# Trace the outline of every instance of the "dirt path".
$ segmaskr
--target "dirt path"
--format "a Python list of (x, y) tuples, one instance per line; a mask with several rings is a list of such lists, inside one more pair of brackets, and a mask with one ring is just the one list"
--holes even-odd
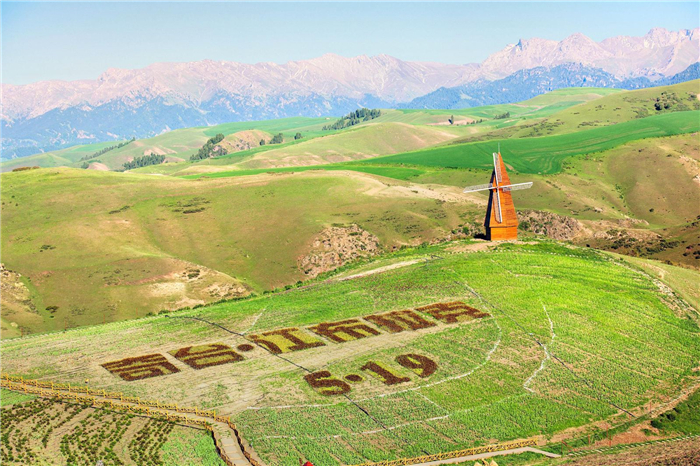
[(339, 281), (343, 281), (350, 280), (371, 275), (384, 272), (395, 269), (415, 264), (419, 262), (423, 262), (425, 260), (421, 258), (397, 263), (373, 269), (352, 275), (347, 276), (336, 279)]
[(460, 457), (441, 460), (422, 463), (418, 463), (412, 466), (433, 466), (445, 464), (454, 464), (469, 461), (479, 460), (496, 456), (525, 453), (526, 452), (531, 452), (540, 454), (552, 458), (560, 457), (561, 455), (556, 454), (531, 447), (523, 447), (519, 448), (490, 452)]
[(240, 435), (230, 422), (226, 419), (195, 409), (191, 413), (189, 408), (176, 410), (157, 403), (157, 406), (147, 406), (142, 402), (124, 397), (103, 396), (107, 393), (103, 390), (93, 390), (94, 394), (89, 393), (78, 393), (68, 390), (47, 388), (28, 383), (10, 381), (2, 378), (0, 384), (3, 388), (24, 393), (31, 393), (39, 396), (63, 399), (75, 397), (78, 402), (91, 403), (93, 407), (105, 407), (132, 412), (138, 411), (152, 417), (165, 417), (180, 422), (196, 424), (206, 427), (212, 431), (222, 460), (229, 466), (253, 466), (253, 464), (246, 456), (241, 445)]

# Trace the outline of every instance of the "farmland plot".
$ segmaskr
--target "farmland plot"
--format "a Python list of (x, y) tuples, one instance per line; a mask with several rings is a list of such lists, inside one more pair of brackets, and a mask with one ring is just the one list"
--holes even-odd
[[(494, 250), (457, 254), (435, 247), (422, 255), (408, 252), (409, 265), (341, 281), (332, 279), (280, 293), (135, 321), (6, 341), (2, 359), (7, 372), (65, 382), (88, 380), (94, 386), (149, 398), (214, 409), (232, 417), (254, 449), (269, 464), (297, 465), (300, 456), (319, 464), (349, 464), (453, 450), (498, 441), (552, 434), (600, 420), (615, 422), (641, 413), (646, 406), (663, 404), (696, 379), (700, 348), (700, 330), (674, 296), (662, 293), (650, 277), (603, 254), (544, 242), (531, 245), (501, 245)], [(409, 263), (413, 259), (427, 259), (430, 252), (441, 259)]]

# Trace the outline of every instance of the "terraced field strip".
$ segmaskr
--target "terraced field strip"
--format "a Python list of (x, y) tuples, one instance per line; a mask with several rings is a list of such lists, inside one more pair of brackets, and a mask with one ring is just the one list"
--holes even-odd
[(565, 456), (578, 457), (585, 456), (590, 454), (612, 452), (638, 447), (651, 445), (668, 443), (696, 438), (700, 437), (700, 433), (695, 435), (689, 435), (658, 440), (650, 440), (652, 441), (634, 443), (621, 445), (616, 445), (608, 447), (594, 449), (575, 451), (568, 454)]
[(218, 452), (225, 463), (230, 466), (263, 466), (259, 462), (253, 459), (243, 447), (243, 441), (234, 424), (227, 418), (216, 415), (215, 411), (209, 411), (146, 400), (135, 397), (127, 397), (120, 393), (56, 383), (33, 380), (27, 380), (20, 377), (14, 377), (3, 374), (0, 378), (0, 387), (10, 390), (46, 397), (73, 400), (77, 403), (89, 404), (95, 407), (106, 407), (152, 417), (162, 417), (169, 421), (205, 428), (213, 433)]

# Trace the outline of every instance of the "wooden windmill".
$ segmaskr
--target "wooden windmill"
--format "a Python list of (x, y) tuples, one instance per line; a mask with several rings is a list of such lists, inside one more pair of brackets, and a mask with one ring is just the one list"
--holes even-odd
[(505, 165), (501, 156), (499, 146), (499, 153), (493, 153), (494, 168), (490, 183), (486, 184), (467, 187), (464, 192), (473, 192), (489, 190), (490, 194), (485, 222), (487, 239), (496, 241), (517, 239), (517, 232), (518, 222), (511, 191), (531, 188), (532, 182), (512, 184), (507, 174)]

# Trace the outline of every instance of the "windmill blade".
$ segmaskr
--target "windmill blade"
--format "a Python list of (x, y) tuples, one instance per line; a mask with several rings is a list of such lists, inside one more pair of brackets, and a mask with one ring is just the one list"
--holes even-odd
[(493, 189), (493, 184), (489, 183), (485, 184), (470, 186), (464, 189), (464, 193), (481, 191)]
[(497, 153), (493, 153), (494, 171), (496, 176), (496, 180), (498, 184), (500, 184), (502, 179), (502, 176), (500, 168), (499, 158), (499, 154)]
[(533, 182), (527, 182), (525, 183), (521, 183), (503, 186), (502, 187), (503, 191), (505, 192), (528, 189), (533, 185)]
[(501, 190), (497, 189), (495, 190), (496, 196), (496, 201), (495, 205), (496, 213), (495, 211), (496, 217), (496, 219), (498, 223), (502, 223), (501, 206), (500, 191)]

